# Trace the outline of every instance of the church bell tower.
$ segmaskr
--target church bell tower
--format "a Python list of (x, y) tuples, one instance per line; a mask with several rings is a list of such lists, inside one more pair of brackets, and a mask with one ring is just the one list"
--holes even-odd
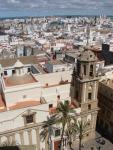
[(93, 52), (88, 49), (85, 49), (80, 55), (78, 58), (76, 68), (74, 68), (72, 76), (71, 86), (70, 91), (71, 101), (75, 104), (77, 108), (81, 108), (81, 118), (86, 121), (87, 119), (88, 121), (87, 116), (90, 115), (90, 125), (89, 138), (93, 138), (95, 137), (95, 133), (96, 121), (98, 110), (98, 102), (97, 98), (98, 88), (98, 83), (99, 79), (97, 74), (96, 69), (97, 58)]

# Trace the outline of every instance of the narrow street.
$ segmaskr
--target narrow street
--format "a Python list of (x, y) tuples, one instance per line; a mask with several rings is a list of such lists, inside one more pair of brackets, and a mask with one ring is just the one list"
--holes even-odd
[[(88, 141), (87, 143), (83, 144), (83, 148), (82, 146), (81, 150), (113, 150), (113, 143), (112, 143), (108, 140), (103, 137), (98, 133), (96, 131), (96, 136), (95, 140)], [(77, 144), (77, 148), (76, 146), (74, 150), (79, 150), (78, 146)]]

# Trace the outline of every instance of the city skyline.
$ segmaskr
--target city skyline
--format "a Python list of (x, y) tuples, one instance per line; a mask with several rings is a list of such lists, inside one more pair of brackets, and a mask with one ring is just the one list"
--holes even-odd
[(25, 1), (19, 0), (4, 0), (6, 1), (0, 0), (0, 9), (1, 7), (0, 13), (0, 17), (7, 17), (26, 16), (42, 16), (65, 15), (103, 15), (101, 14), (108, 15), (112, 15), (113, 9), (113, 5), (112, 0), (104, 1), (106, 0), (97, 1), (99, 0), (93, 0), (95, 1), (89, 0), (82, 0), (82, 2), (78, 0), (56, 0), (58, 1), (52, 0), (23, 0)]

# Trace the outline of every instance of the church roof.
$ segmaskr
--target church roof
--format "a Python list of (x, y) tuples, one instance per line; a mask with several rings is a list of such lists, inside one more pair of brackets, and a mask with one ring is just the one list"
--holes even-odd
[(28, 107), (36, 106), (41, 104), (40, 101), (41, 100), (29, 100), (25, 101), (22, 101), (18, 102), (15, 104), (9, 107), (10, 110), (20, 109)]
[(6, 77), (4, 78), (5, 84), (7, 87), (21, 85), (26, 84), (33, 83), (37, 82), (35, 78), (30, 74), (24, 74), (26, 75), (18, 76), (14, 76)]
[(96, 61), (97, 61), (97, 58), (95, 54), (94, 55), (94, 51), (93, 53), (90, 49), (86, 49), (79, 55), (78, 60), (81, 61), (88, 62), (93, 61), (91, 62)]

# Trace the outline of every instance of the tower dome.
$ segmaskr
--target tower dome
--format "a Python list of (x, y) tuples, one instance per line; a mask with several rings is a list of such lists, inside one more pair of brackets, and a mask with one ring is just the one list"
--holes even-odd
[(97, 61), (97, 58), (95, 54), (94, 55), (94, 51), (93, 53), (90, 49), (86, 49), (79, 55), (78, 60), (84, 62), (92, 62)]

